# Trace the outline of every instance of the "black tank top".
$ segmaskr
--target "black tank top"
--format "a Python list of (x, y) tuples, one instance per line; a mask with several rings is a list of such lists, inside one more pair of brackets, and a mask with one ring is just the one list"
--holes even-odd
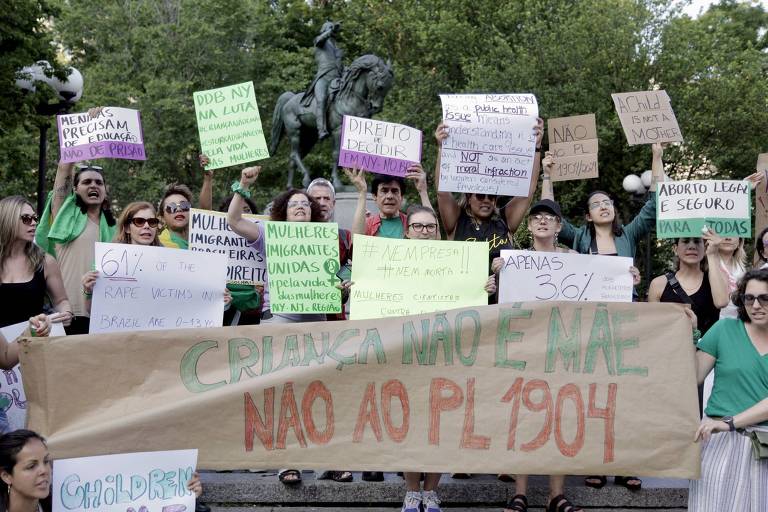
[[(708, 330), (719, 318), (720, 310), (714, 305), (709, 281), (706, 271), (703, 276), (702, 283), (698, 290), (693, 294), (689, 296), (693, 303), (691, 307), (697, 318), (698, 327), (702, 334), (705, 334)], [(674, 291), (668, 281), (667, 282), (660, 298), (660, 302), (685, 303)]]
[(26, 321), (32, 316), (42, 313), (47, 289), (43, 267), (35, 271), (31, 280), (23, 283), (0, 283), (0, 302), (3, 306), (0, 310), (0, 328)]
[(489, 241), (489, 262), (499, 256), (501, 250), (512, 249), (509, 239), (507, 224), (500, 218), (495, 218), (477, 223), (462, 209), (458, 218), (453, 240), (458, 241)]

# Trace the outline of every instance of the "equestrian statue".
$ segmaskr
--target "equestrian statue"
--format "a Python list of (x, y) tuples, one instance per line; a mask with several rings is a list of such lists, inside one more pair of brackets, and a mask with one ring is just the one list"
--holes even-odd
[(342, 62), (342, 52), (336, 45), (335, 37), (340, 29), (340, 24), (328, 21), (322, 27), (320, 33), (315, 39), (315, 58), (318, 69), (314, 78), (305, 92), (300, 94), (287, 91), (280, 95), (274, 110), (271, 137), (270, 154), (275, 155), (284, 133), (289, 140), (291, 147), (289, 160), (290, 164), (287, 187), (293, 187), (294, 172), (298, 168), (303, 174), (303, 187), (309, 186), (311, 177), (302, 160), (312, 149), (317, 142), (332, 135), (333, 145), (333, 158), (332, 179), (334, 186), (340, 187), (337, 165), (343, 116), (348, 115), (369, 118), (382, 110), (384, 99), (394, 83), (394, 74), (389, 63), (372, 54), (362, 56), (354, 60), (350, 66), (344, 68)]

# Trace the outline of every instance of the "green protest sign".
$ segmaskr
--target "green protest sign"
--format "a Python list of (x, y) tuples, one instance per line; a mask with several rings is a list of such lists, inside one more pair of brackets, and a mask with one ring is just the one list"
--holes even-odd
[(350, 316), (352, 320), (419, 314), (471, 306), (486, 305), (488, 298), (484, 286), (488, 278), (488, 242), (467, 242), (395, 239), (354, 235), (355, 254), (352, 275), (353, 284), (351, 293)]
[(657, 195), (657, 238), (700, 237), (705, 227), (710, 228), (721, 236), (747, 238), (751, 237), (751, 191), (749, 182), (743, 181), (705, 180), (697, 181), (662, 182), (658, 184)]
[(333, 223), (288, 222), (266, 222), (265, 236), (270, 300), (270, 308), (273, 313), (341, 313), (341, 291), (335, 287), (340, 281), (336, 274), (339, 269), (338, 225)]
[(252, 81), (239, 84), (193, 93), (202, 154), (208, 155), (210, 162), (206, 169), (211, 170), (269, 158)]

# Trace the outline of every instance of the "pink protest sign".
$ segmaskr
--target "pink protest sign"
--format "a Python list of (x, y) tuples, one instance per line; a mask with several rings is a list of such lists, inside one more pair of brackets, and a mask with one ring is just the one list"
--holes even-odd
[(420, 130), (404, 125), (377, 120), (350, 116), (344, 116), (342, 128), (338, 165), (342, 167), (357, 167), (371, 172), (399, 176), (404, 176), (409, 165), (420, 162), (422, 134)]
[(138, 160), (146, 160), (140, 116), (139, 111), (120, 107), (105, 107), (92, 118), (88, 113), (69, 114), (57, 116), (61, 162), (76, 162), (84, 160), (103, 158)]

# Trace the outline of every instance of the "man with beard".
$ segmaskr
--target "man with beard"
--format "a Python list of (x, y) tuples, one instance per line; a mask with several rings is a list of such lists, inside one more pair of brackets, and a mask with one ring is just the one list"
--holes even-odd
[(36, 232), (36, 241), (39, 246), (57, 258), (60, 265), (64, 286), (72, 308), (73, 319), (66, 331), (69, 335), (88, 333), (90, 320), (81, 283), (82, 276), (94, 267), (94, 243), (99, 242), (111, 242), (115, 229), (115, 219), (111, 210), (102, 169), (98, 166), (69, 163), (60, 163), (57, 169), (53, 191), (48, 197), (44, 211)]

